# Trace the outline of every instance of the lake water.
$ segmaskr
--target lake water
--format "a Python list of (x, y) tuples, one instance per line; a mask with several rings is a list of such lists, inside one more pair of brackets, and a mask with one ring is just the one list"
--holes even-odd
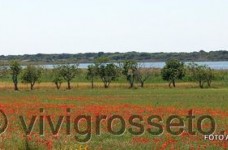
[[(218, 61), (214, 62), (194, 62), (200, 65), (206, 65), (212, 68), (213, 69), (228, 69), (228, 61)], [(165, 62), (143, 62), (145, 63), (141, 63), (144, 67), (149, 68), (163, 68), (165, 64)], [(89, 64), (90, 65), (93, 63), (81, 63), (80, 65), (79, 63), (79, 68), (87, 68)], [(53, 65), (42, 65), (46, 68), (52, 68), (55, 66)], [(185, 62), (185, 64), (187, 64), (190, 62)]]

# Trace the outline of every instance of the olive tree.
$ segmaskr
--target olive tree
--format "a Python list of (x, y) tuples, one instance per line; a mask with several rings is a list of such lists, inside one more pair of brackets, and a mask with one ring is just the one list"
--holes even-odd
[(55, 67), (53, 68), (51, 73), (52, 77), (52, 82), (54, 82), (54, 85), (55, 83), (57, 89), (60, 89), (61, 85), (64, 80), (64, 79), (61, 73), (61, 66), (57, 66), (59, 67)]
[(134, 84), (136, 80), (136, 75), (137, 65), (138, 65), (136, 61), (129, 60), (125, 61), (122, 65), (122, 73), (126, 78), (130, 85), (129, 88), (133, 88), (134, 86)]
[(172, 83), (173, 87), (177, 86), (176, 85), (175, 82), (177, 81), (175, 80), (181, 79), (185, 76), (185, 72), (184, 63), (179, 61), (180, 60), (172, 59), (170, 60), (168, 60), (163, 68), (162, 67), (161, 73), (163, 80), (165, 80), (169, 82), (169, 86), (170, 88)]
[(146, 81), (147, 80), (152, 76), (152, 70), (151, 68), (147, 68), (141, 64), (138, 64), (137, 70), (136, 68), (134, 75), (135, 73), (136, 79), (140, 84), (140, 88), (141, 86), (143, 89), (144, 85), (144, 84)]
[(71, 82), (76, 76), (79, 71), (78, 67), (80, 65), (78, 64), (73, 64), (75, 65), (67, 64), (66, 65), (62, 65), (61, 68), (61, 75), (63, 78), (67, 83), (67, 89), (71, 89)]
[(214, 78), (214, 74), (213, 70), (209, 67), (205, 65), (199, 65), (195, 63), (191, 63), (188, 65), (188, 69), (190, 72), (190, 74), (193, 79), (194, 80), (198, 82), (199, 83), (199, 87), (202, 88), (203, 88), (205, 83), (207, 83), (208, 87), (212, 86), (211, 85), (211, 83)]
[(98, 66), (96, 65), (89, 65), (87, 70), (86, 79), (91, 81), (91, 88), (94, 88), (94, 80), (98, 74)]
[(18, 77), (21, 72), (22, 68), (20, 64), (18, 63), (20, 62), (15, 61), (11, 61), (10, 64), (10, 69), (12, 77), (12, 80), (14, 84), (14, 90), (17, 90), (15, 91), (19, 90), (18, 87)]
[(40, 77), (41, 79), (42, 69), (39, 67), (37, 67), (32, 65), (28, 65), (23, 71), (22, 74), (21, 79), (22, 77), (22, 82), (24, 83), (28, 83), (30, 84), (30, 88), (32, 91), (36, 82), (39, 82)]
[(108, 88), (111, 82), (116, 79), (119, 75), (119, 69), (116, 65), (111, 63), (112, 64), (103, 64), (99, 66), (98, 67), (98, 74), (100, 78), (104, 84), (104, 87), (107, 88)]

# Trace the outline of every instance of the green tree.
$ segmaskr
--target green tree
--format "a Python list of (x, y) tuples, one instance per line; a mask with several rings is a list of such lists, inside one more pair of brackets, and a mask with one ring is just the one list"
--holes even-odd
[(204, 85), (206, 82), (209, 88), (211, 85), (211, 83), (214, 78), (214, 71), (209, 67), (205, 65), (199, 65), (195, 63), (190, 63), (188, 66), (188, 71), (189, 69), (192, 78), (199, 83), (199, 87), (202, 88), (204, 88)]
[(39, 67), (37, 67), (32, 65), (28, 65), (23, 71), (22, 75), (21, 79), (22, 77), (22, 82), (25, 83), (30, 83), (30, 88), (32, 91), (36, 82), (39, 82), (40, 77), (41, 79), (42, 69)]
[(60, 89), (61, 85), (64, 80), (64, 79), (61, 73), (61, 66), (57, 66), (59, 67), (54, 67), (52, 70), (52, 74), (51, 72), (52, 78), (52, 82), (54, 82), (54, 85), (55, 83), (57, 89)]
[(130, 88), (133, 88), (134, 86), (135, 81), (137, 76), (136, 77), (136, 72), (138, 65), (136, 61), (135, 61), (128, 60), (124, 62), (123, 65), (122, 69), (122, 73), (126, 78), (130, 85), (129, 89)]
[(215, 80), (215, 75), (214, 70), (209, 67), (207, 67), (206, 71), (207, 69), (206, 79), (208, 86), (211, 87), (211, 83), (214, 78)]
[(21, 72), (22, 68), (18, 61), (11, 61), (10, 63), (10, 67), (12, 78), (12, 80), (14, 84), (14, 90), (17, 90), (15, 91), (19, 90), (18, 87), (18, 77)]
[(134, 73), (136, 77), (136, 80), (140, 83), (140, 87), (142, 87), (143, 89), (145, 81), (149, 79), (152, 75), (152, 69), (150, 68), (146, 68), (141, 64), (140, 63), (135, 71), (135, 73)]
[(103, 64), (99, 66), (98, 69), (98, 74), (100, 77), (103, 83), (104, 83), (104, 87), (107, 88), (108, 88), (111, 82), (116, 79), (119, 75), (119, 71), (118, 67), (114, 64)]
[(94, 88), (94, 80), (98, 74), (98, 66), (96, 65), (89, 65), (87, 71), (86, 79), (91, 81), (91, 88)]
[(169, 81), (169, 86), (170, 88), (172, 83), (173, 87), (177, 86), (176, 85), (175, 82), (177, 81), (175, 80), (181, 79), (185, 76), (185, 72), (184, 63), (179, 61), (180, 60), (172, 59), (170, 60), (168, 60), (163, 68), (162, 67), (161, 73), (163, 80)]
[(79, 64), (73, 65), (68, 64), (61, 66), (61, 75), (67, 83), (67, 89), (71, 89), (71, 82), (76, 76), (78, 72), (79, 74), (79, 70), (78, 68)]

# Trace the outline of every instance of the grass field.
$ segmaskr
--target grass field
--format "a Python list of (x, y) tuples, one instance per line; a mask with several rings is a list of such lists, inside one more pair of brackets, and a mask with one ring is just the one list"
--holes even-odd
[[(5, 132), (0, 135), (0, 149), (94, 149), (136, 149), (134, 150), (143, 149), (225, 149), (228, 145), (227, 141), (214, 141), (204, 140), (204, 136), (197, 131), (196, 126), (196, 121), (202, 115), (211, 115), (215, 120), (217, 125), (215, 133), (219, 133), (222, 131), (228, 132), (228, 88), (216, 88), (206, 89), (190, 88), (194, 85), (180, 85), (180, 87), (190, 87), (188, 88), (182, 88), (170, 89), (162, 84), (158, 84), (157, 86), (143, 89), (131, 89), (115, 86), (109, 89), (104, 89), (98, 88), (94, 89), (84, 88), (75, 88), (71, 90), (56, 90), (53, 88), (47, 88), (50, 84), (46, 83), (46, 89), (44, 84), (40, 89), (38, 85), (37, 90), (31, 91), (27, 90), (26, 86), (20, 91), (16, 92), (8, 88), (4, 88), (5, 84), (1, 84), (0, 98), (0, 109), (6, 114), (8, 121), (8, 127)], [(114, 135), (107, 130), (107, 120), (102, 120), (101, 125), (100, 136), (95, 133), (95, 118), (99, 115), (105, 115), (110, 118), (113, 114), (122, 116), (126, 123), (124, 132), (120, 135)], [(82, 139), (87, 136), (81, 136), (75, 129), (74, 119), (81, 115), (92, 116), (91, 131), (83, 133), (88, 136), (88, 133), (91, 133), (91, 139), (87, 142), (80, 143), (75, 137)], [(185, 123), (184, 132), (176, 136), (169, 134), (166, 130), (166, 126), (165, 122), (169, 116), (175, 114), (183, 118)], [(164, 129), (163, 133), (159, 135), (153, 135), (146, 131), (150, 126), (147, 121), (148, 117), (152, 115), (158, 115), (162, 117), (163, 121), (161, 124)], [(50, 115), (55, 127), (60, 115), (64, 115), (64, 119), (57, 135), (53, 135), (47, 117), (44, 117), (44, 135), (40, 136), (40, 116), (46, 116)], [(142, 116), (142, 121), (137, 123), (143, 125), (144, 132), (139, 135), (134, 135), (129, 132), (130, 127), (136, 131), (140, 129), (135, 126), (132, 126), (128, 120), (131, 115), (138, 115)], [(23, 116), (28, 127), (32, 116), (37, 115), (37, 119), (30, 135), (26, 136), (22, 127), (22, 123), (18, 116)], [(192, 123), (197, 135), (190, 135), (187, 131), (188, 129), (186, 117), (191, 108), (197, 119)], [(116, 131), (120, 130), (123, 125), (117, 120), (113, 120), (112, 129)], [(85, 119), (80, 121), (80, 130), (87, 131), (88, 127), (88, 123)], [(70, 116), (71, 123), (70, 130), (70, 135), (67, 135), (66, 130), (67, 129), (66, 116)], [(210, 129), (210, 122), (205, 121), (202, 126), (205, 129)], [(3, 116), (1, 113), (1, 128), (3, 125)], [(71, 112), (66, 112), (66, 108), (70, 108)], [(40, 112), (40, 108), (44, 108), (44, 112)]]

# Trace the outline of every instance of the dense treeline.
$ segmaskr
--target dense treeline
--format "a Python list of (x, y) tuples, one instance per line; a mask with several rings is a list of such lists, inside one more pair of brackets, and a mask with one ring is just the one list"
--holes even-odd
[(6, 63), (8, 63), (13, 60), (17, 60), (21, 62), (23, 63), (21, 64), (31, 64), (31, 63), (35, 64), (39, 63), (40, 64), (47, 64), (68, 63), (74, 63), (75, 61), (86, 62), (94, 62), (97, 58), (102, 57), (108, 57), (110, 61), (115, 62), (126, 60), (135, 60), (140, 62), (144, 62), (148, 61), (149, 62), (160, 61), (164, 62), (172, 58), (177, 59), (183, 61), (228, 61), (228, 51), (226, 50), (214, 51), (206, 52), (202, 50), (198, 52), (192, 52), (188, 53), (184, 52), (176, 53), (178, 52), (166, 53), (161, 52), (157, 53), (136, 52), (118, 53), (120, 52), (110, 53), (99, 52), (97, 53), (89, 53), (67, 54), (46, 54), (24, 55), (13, 55), (5, 56), (1, 55), (0, 57), (0, 61), (2, 61)]
[(0, 66), (0, 80), (4, 81), (4, 79), (12, 82), (14, 86), (14, 90), (19, 90), (18, 83), (30, 84), (30, 89), (32, 90), (37, 82), (53, 82), (58, 90), (63, 82), (67, 82), (67, 89), (71, 89), (71, 82), (75, 82), (76, 78), (78, 79), (76, 82), (82, 82), (86, 81), (91, 83), (91, 88), (94, 88), (94, 82), (103, 82), (104, 88), (108, 88), (112, 82), (118, 81), (119, 82), (125, 82), (129, 84), (129, 88), (139, 87), (143, 88), (146, 83), (152, 80), (158, 80), (164, 82), (168, 82), (169, 87), (176, 87), (176, 81), (192, 81), (197, 82), (200, 88), (211, 87), (212, 81), (217, 80), (217, 81), (228, 82), (228, 72), (225, 70), (220, 71), (218, 70), (214, 70), (207, 66), (203, 65), (199, 65), (195, 63), (191, 63), (186, 65), (185, 63), (176, 59), (171, 59), (167, 61), (165, 66), (161, 69), (147, 68), (144, 67), (143, 63), (139, 63), (134, 60), (127, 60), (123, 61), (118, 64), (114, 63), (110, 63), (109, 59), (106, 57), (99, 57), (93, 64), (88, 66), (87, 70), (78, 68), (79, 64), (69, 64), (57, 65), (52, 69), (43, 68), (36, 65), (27, 65), (26, 67), (22, 68), (20, 63), (17, 61), (11, 61), (9, 67), (3, 66), (5, 65)]

